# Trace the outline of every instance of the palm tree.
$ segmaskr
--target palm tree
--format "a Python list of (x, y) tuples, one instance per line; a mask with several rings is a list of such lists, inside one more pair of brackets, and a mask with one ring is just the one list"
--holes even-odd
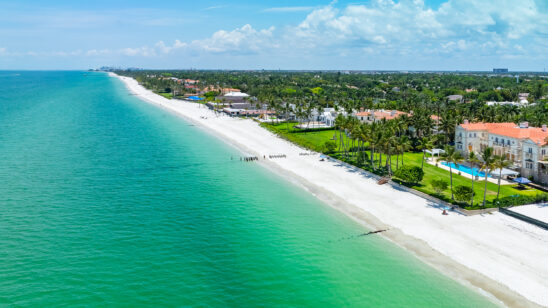
[(408, 136), (404, 135), (405, 136), (401, 136), (399, 141), (402, 158), (402, 167), (404, 164), (404, 153), (412, 148), (411, 141)]
[(445, 148), (445, 152), (443, 155), (443, 157), (447, 163), (450, 169), (450, 176), (451, 198), (453, 202), (454, 200), (453, 188), (452, 173), (452, 166), (453, 164), (457, 165), (458, 163), (462, 161), (462, 156), (460, 152), (455, 151), (455, 148), (451, 146), (446, 146)]
[(370, 159), (371, 161), (371, 165), (373, 169), (377, 169), (375, 167), (374, 161), (375, 151), (376, 148), (380, 148), (382, 137), (382, 133), (381, 129), (377, 123), (373, 122), (371, 125), (371, 136), (369, 142), (370, 140), (371, 150), (371, 155)]
[(444, 137), (443, 142), (446, 143), (450, 137), (449, 137), (453, 132), (456, 125), (457, 124), (454, 118), (451, 113), (446, 113), (442, 118), (440, 122), (441, 130), (443, 131), (444, 135), (443, 134)]
[(356, 150), (355, 143), (356, 140), (358, 139), (360, 127), (360, 123), (358, 119), (354, 117), (350, 117), (348, 118), (349, 124), (349, 128), (348, 132), (352, 142), (350, 148), (350, 152), (351, 150), (350, 156), (355, 156), (354, 153), (358, 154)]
[(339, 113), (335, 120), (335, 127), (338, 128), (339, 132), (339, 147), (338, 151), (341, 152), (344, 145), (343, 134), (346, 124), (346, 117), (345, 117), (340, 113)]
[(487, 186), (487, 178), (490, 170), (492, 170), (494, 166), (493, 152), (493, 148), (489, 147), (486, 147), (481, 154), (481, 166), (480, 170), (483, 170), (485, 175), (484, 195), (483, 200), (482, 206), (485, 207), (486, 200)]
[(396, 171), (399, 167), (399, 156), (401, 152), (402, 156), (403, 157), (404, 150), (402, 144), (400, 143), (401, 137), (399, 138), (396, 137), (396, 141), (394, 145), (394, 149), (396, 153)]
[(286, 126), (286, 130), (289, 131), (289, 122), (291, 106), (289, 102), (286, 102), (284, 108), (283, 107), (285, 114)]
[(423, 156), (421, 166), (421, 170), (422, 168), (423, 170), (426, 151), (427, 150), (429, 150), (433, 148), (432, 138), (426, 137), (422, 137), (424, 138), (419, 139), (419, 143), (417, 147), (417, 148), (422, 150), (423, 152)]
[[(475, 166), (478, 166), (480, 163), (480, 161), (476, 155), (475, 152), (470, 152), (467, 160), (470, 165), (472, 169), (473, 171), (474, 170)], [(474, 185), (476, 176), (474, 175), (472, 170), (472, 192), (474, 191)], [(474, 198), (473, 193), (472, 195), (470, 205), (472, 208)]]
[(396, 137), (392, 134), (388, 133), (385, 137), (386, 155), (386, 165), (388, 173), (390, 176), (392, 173), (392, 151), (397, 143), (397, 141)]
[(503, 155), (498, 155), (494, 156), (494, 163), (493, 165), (494, 169), (499, 169), (498, 187), (496, 200), (497, 199), (498, 201), (500, 190), (502, 172), (502, 169), (510, 165), (512, 163)]
[(368, 124), (363, 123), (359, 125), (358, 137), (361, 143), (361, 147), (360, 148), (363, 153), (362, 152), (363, 157), (362, 157), (364, 164), (366, 161), (366, 149), (365, 144), (369, 141), (370, 143), (371, 139), (371, 126)]

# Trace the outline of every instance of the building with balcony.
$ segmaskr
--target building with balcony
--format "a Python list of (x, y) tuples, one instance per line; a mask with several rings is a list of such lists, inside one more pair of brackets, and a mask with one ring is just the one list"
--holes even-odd
[(460, 151), (465, 157), (471, 152), (479, 153), (487, 147), (492, 147), (495, 155), (503, 155), (513, 163), (509, 168), (519, 172), (524, 177), (533, 177), (536, 182), (548, 185), (548, 131), (545, 124), (541, 128), (535, 127), (529, 127), (527, 121), (518, 125), (514, 123), (470, 123), (465, 120), (463, 124), (457, 126), (455, 132), (455, 144), (456, 150)]
[(382, 119), (391, 120), (401, 116), (408, 116), (408, 113), (396, 110), (386, 110), (383, 109), (379, 110), (367, 110), (355, 113), (352, 115), (362, 122), (372, 124), (370, 123), (381, 121)]

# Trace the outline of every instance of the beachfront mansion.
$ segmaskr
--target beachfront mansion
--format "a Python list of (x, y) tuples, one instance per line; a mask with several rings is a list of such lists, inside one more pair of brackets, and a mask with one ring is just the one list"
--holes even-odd
[(529, 127), (527, 121), (518, 125), (514, 123), (469, 123), (466, 119), (464, 123), (456, 127), (455, 134), (455, 144), (456, 150), (460, 151), (466, 158), (471, 151), (479, 154), (485, 147), (493, 147), (495, 155), (505, 155), (513, 164), (509, 168), (521, 173), (521, 177), (533, 177), (536, 182), (548, 185), (548, 131), (545, 124), (541, 128), (535, 127)]

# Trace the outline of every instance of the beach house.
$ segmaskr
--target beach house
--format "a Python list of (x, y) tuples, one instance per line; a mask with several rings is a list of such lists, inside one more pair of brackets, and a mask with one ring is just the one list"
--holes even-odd
[(248, 98), (251, 97), (247, 94), (242, 92), (229, 92), (221, 96), (217, 96), (216, 99), (225, 102), (232, 104), (235, 103), (242, 103), (247, 102)]
[(388, 120), (392, 120), (400, 116), (409, 115), (408, 113), (396, 110), (387, 110), (381, 109), (379, 110), (367, 110), (358, 112), (353, 114), (353, 116), (362, 122), (370, 124), (384, 119)]
[(487, 147), (493, 147), (495, 155), (503, 155), (513, 163), (509, 168), (519, 172), (524, 177), (531, 177), (537, 182), (546, 185), (548, 184), (548, 130), (546, 125), (539, 127), (530, 127), (526, 121), (517, 125), (514, 123), (469, 123), (466, 119), (463, 124), (457, 126), (455, 132), (455, 144), (456, 150), (460, 151), (465, 157), (471, 152), (479, 153)]
[(449, 95), (446, 97), (448, 101), (455, 101), (461, 103), (463, 102), (463, 96), (461, 95)]
[(335, 126), (335, 120), (338, 114), (338, 112), (333, 108), (324, 108), (322, 113), (319, 115), (318, 120), (323, 123), (328, 127), (332, 127)]

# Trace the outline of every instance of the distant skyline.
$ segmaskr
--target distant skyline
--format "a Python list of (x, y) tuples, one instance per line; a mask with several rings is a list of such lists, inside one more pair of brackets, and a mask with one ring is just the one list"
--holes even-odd
[(381, 70), (454, 70), (489, 71), (493, 68), (507, 68), (511, 71), (543, 71), (548, 65), (548, 0), (492, 1), (449, 0), (445, 1), (412, 0), (392, 1), (388, 0), (354, 1), (209, 1), (114, 1), (98, 0), (87, 3), (64, 0), (51, 3), (40, 1), (0, 1), (0, 69), (84, 69), (108, 66), (177, 69), (212, 69)]

